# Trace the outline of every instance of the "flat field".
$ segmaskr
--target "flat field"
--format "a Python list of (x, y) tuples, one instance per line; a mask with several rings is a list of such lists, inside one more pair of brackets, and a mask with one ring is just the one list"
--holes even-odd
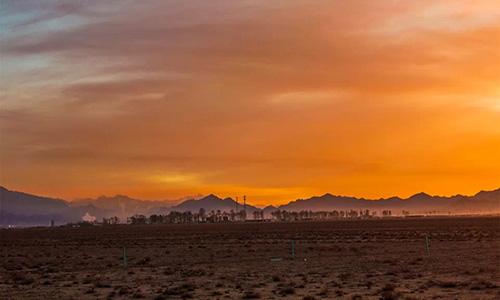
[[(156, 299), (436, 299), (500, 299), (500, 217), (478, 218), (430, 218), (289, 223), (250, 223), (167, 225), (126, 225), (72, 228), (67, 227), (14, 229), (0, 230), (0, 299), (128, 299), (133, 298)], [(426, 235), (429, 235), (429, 252), (426, 248)], [(127, 260), (124, 266), (124, 247)]]

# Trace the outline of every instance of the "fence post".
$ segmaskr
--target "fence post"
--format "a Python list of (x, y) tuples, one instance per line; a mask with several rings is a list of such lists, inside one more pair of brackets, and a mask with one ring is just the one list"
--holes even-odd
[(127, 265), (127, 260), (126, 249), (127, 248), (123, 247), (123, 265), (126, 269)]
[(427, 234), (426, 233), (425, 238), (426, 252), (429, 257), (430, 254), (430, 246), (429, 235)]

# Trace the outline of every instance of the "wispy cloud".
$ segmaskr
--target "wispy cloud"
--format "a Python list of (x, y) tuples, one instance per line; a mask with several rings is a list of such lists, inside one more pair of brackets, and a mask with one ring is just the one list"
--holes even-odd
[[(364, 196), (380, 196), (424, 190), (441, 194), (451, 191), (471, 192), (485, 188), (496, 188), (499, 178), (500, 161), (493, 146), (498, 144), (498, 87), (500, 83), (500, 22), (498, 1), (345, 1), (199, 1), (93, 1), (77, 2), (3, 1), (0, 19), (0, 86), (1, 182), (19, 189), (28, 188), (68, 196), (77, 193), (107, 192), (106, 173), (137, 171), (145, 178), (163, 171), (170, 180), (169, 187), (151, 181), (136, 189), (126, 186), (130, 178), (113, 178), (114, 186), (156, 198), (208, 192), (216, 186), (232, 194), (236, 188), (281, 199), (292, 196), (286, 189), (298, 195), (326, 191)], [(190, 174), (210, 174), (199, 181), (192, 180), (188, 191), (180, 179)], [(489, 165), (470, 158), (470, 150), (490, 160)], [(447, 161), (445, 153), (454, 153)]]

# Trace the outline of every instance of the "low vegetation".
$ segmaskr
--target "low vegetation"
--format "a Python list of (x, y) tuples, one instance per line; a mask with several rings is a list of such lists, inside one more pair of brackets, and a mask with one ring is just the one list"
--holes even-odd
[[(73, 299), (297, 299), (309, 300), (342, 298), (347, 299), (496, 299), (500, 297), (499, 269), (498, 264), (500, 235), (497, 218), (444, 218), (440, 219), (410, 219), (364, 220), (296, 223), (235, 223), (134, 226), (97, 226), (74, 228), (67, 227), (2, 230), (0, 242), (0, 289), (4, 299), (54, 298)], [(426, 251), (425, 236), (430, 237), (429, 253)], [(295, 250), (292, 255), (292, 239)]]

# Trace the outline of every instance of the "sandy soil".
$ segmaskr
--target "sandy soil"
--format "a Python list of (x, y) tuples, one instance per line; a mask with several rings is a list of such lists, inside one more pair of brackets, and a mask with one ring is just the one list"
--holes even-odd
[[(41, 228), (0, 230), (0, 299), (125, 299), (134, 298), (157, 299), (428, 299), (500, 299), (500, 218), (445, 218), (441, 219), (406, 219), (302, 223), (226, 224), (115, 226), (82, 228)], [(430, 237), (429, 256), (426, 250), (425, 237), (428, 233)], [(127, 254), (127, 267), (123, 261), (123, 247)], [(295, 245), (295, 257), (292, 256), (292, 239)]]

